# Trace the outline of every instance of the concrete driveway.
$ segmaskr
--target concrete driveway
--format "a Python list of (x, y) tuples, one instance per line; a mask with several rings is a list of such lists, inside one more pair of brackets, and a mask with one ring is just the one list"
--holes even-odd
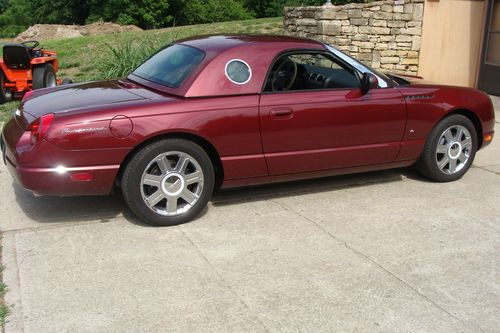
[[(388, 171), (231, 191), (217, 196), (202, 217), (189, 224), (167, 228), (147, 227), (136, 220), (118, 198), (36, 198), (13, 184), (4, 166), (0, 167), (0, 216), (3, 244), (4, 282), (10, 287), (5, 301), (14, 306), (5, 329), (9, 332), (151, 332), (166, 331), (191, 332), (390, 331), (491, 332), (500, 330), (500, 136), (492, 145), (478, 154), (475, 165), (461, 181), (444, 184), (429, 183), (411, 170)], [(500, 112), (500, 99), (496, 99), (497, 107)]]

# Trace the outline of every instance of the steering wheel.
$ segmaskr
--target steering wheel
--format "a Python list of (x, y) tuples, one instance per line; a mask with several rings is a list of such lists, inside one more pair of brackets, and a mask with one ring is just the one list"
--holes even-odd
[[(39, 46), (40, 44), (39, 42), (34, 40), (29, 40), (31, 41), (27, 41), (21, 42), (21, 44), (27, 47), (32, 50)], [(28, 45), (26, 44), (33, 44), (32, 46)]]
[(288, 58), (280, 64), (276, 70), (273, 77), (271, 87), (273, 91), (284, 91), (288, 90), (292, 87), (296, 80), (298, 71), (297, 64), (293, 61)]

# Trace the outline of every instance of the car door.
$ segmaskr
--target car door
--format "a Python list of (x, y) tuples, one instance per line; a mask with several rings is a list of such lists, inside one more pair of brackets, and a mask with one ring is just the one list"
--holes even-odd
[[(358, 77), (349, 65), (331, 54), (306, 51), (296, 51), (281, 56), (272, 66), (260, 102), (259, 115), (263, 148), (270, 175), (279, 175), (387, 163), (395, 160), (399, 151), (405, 128), (406, 118), (406, 110), (404, 98), (396, 89), (390, 87), (369, 90), (366, 94), (362, 94)], [(292, 78), (294, 82), (290, 85)]]

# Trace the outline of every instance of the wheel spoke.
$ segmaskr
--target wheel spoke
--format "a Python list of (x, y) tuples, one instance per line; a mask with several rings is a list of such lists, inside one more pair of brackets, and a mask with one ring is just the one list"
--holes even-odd
[(181, 196), (187, 203), (192, 204), (197, 198), (197, 196), (192, 192), (188, 189), (186, 188), (182, 191)]
[(157, 164), (161, 171), (162, 175), (163, 175), (171, 171), (172, 171), (172, 169), (170, 163), (167, 158), (168, 157), (164, 157), (158, 160), (157, 159)]
[(467, 161), (468, 157), (464, 152), (461, 152), (461, 153), (458, 158), (458, 159), (461, 163), (465, 163)]
[(179, 158), (179, 159), (175, 168), (175, 171), (180, 173), (184, 173), (189, 163), (189, 159), (187, 156), (181, 155)]
[(460, 142), (462, 146), (462, 147), (466, 148), (470, 148), (472, 145), (472, 141), (470, 137), (466, 137), (463, 141)]
[(178, 198), (168, 198), (167, 200), (167, 204), (166, 209), (167, 213), (172, 214), (177, 212)]
[(449, 169), (450, 173), (452, 173), (456, 171), (457, 167), (457, 160), (455, 159), (451, 159), (449, 163)]
[(146, 198), (147, 203), (152, 207), (159, 203), (161, 200), (165, 198), (164, 193), (160, 190), (159, 189), (151, 195)]
[(202, 180), (200, 171), (197, 171), (187, 175), (186, 174), (184, 178), (186, 185), (190, 185), (193, 184), (198, 183)]
[(461, 141), (464, 133), (464, 131), (462, 127), (459, 127), (457, 130), (456, 136), (455, 137), (457, 141)]
[(143, 181), (143, 184), (151, 186), (160, 187), (162, 177), (150, 174), (146, 174)]
[(441, 144), (440, 143), (437, 147), (436, 153), (445, 154), (447, 153), (447, 149), (448, 150), (446, 145)]
[(450, 129), (448, 129), (448, 131), (447, 129), (443, 135), (445, 137), (446, 141), (447, 145), (448, 144), (453, 141), (453, 136)]
[(439, 169), (443, 170), (443, 168), (450, 162), (450, 158), (449, 160), (448, 156), (444, 156), (442, 160), (438, 162), (438, 165)]

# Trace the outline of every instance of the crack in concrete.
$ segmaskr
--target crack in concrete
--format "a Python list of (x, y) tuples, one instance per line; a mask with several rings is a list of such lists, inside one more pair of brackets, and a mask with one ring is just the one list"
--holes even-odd
[[(16, 267), (19, 290), (22, 290), (21, 282), (21, 278), (20, 267), (18, 259), (17, 244), (16, 236), (15, 234), (13, 238), (14, 252), (14, 258)], [(20, 300), (19, 298), (20, 304), (19, 309), (21, 316), (21, 318), (24, 318), (23, 301), (23, 296), (21, 292), (20, 295)], [(24, 320), (22, 320), (20, 324), (22, 330), (24, 331)]]
[(243, 300), (229, 283), (228, 284), (223, 275), (217, 268), (208, 258), (195, 243), (184, 230), (181, 224), (180, 229), (186, 238), (216, 274), (227, 288), (247, 309), (252, 315), (262, 326), (266, 332), (270, 332), (269, 328), (263, 323), (259, 316), (254, 313), (249, 305)]
[(492, 173), (496, 175), (500, 176), (500, 172), (490, 171), (492, 170), (487, 169), (484, 167), (479, 166), (475, 165), (472, 165), (472, 168), (477, 168), (487, 172)]
[[(469, 324), (463, 321), (452, 313), (447, 310), (438, 304), (432, 299), (421, 292), (415, 287), (414, 287), (409, 283), (367, 255), (348, 244), (348, 242), (336, 236), (330, 232), (314, 220), (303, 214), (299, 212), (294, 210), (285, 204), (283, 204), (274, 200), (269, 200), (282, 208), (308, 221), (314, 225), (319, 229), (337, 242), (338, 242), (351, 251), (360, 257), (370, 262), (384, 271), (395, 279), (418, 295), (441, 311), (448, 315), (456, 320), (465, 327), (473, 329)], [(477, 328), (482, 332), (484, 332), (482, 328), (478, 324)]]

